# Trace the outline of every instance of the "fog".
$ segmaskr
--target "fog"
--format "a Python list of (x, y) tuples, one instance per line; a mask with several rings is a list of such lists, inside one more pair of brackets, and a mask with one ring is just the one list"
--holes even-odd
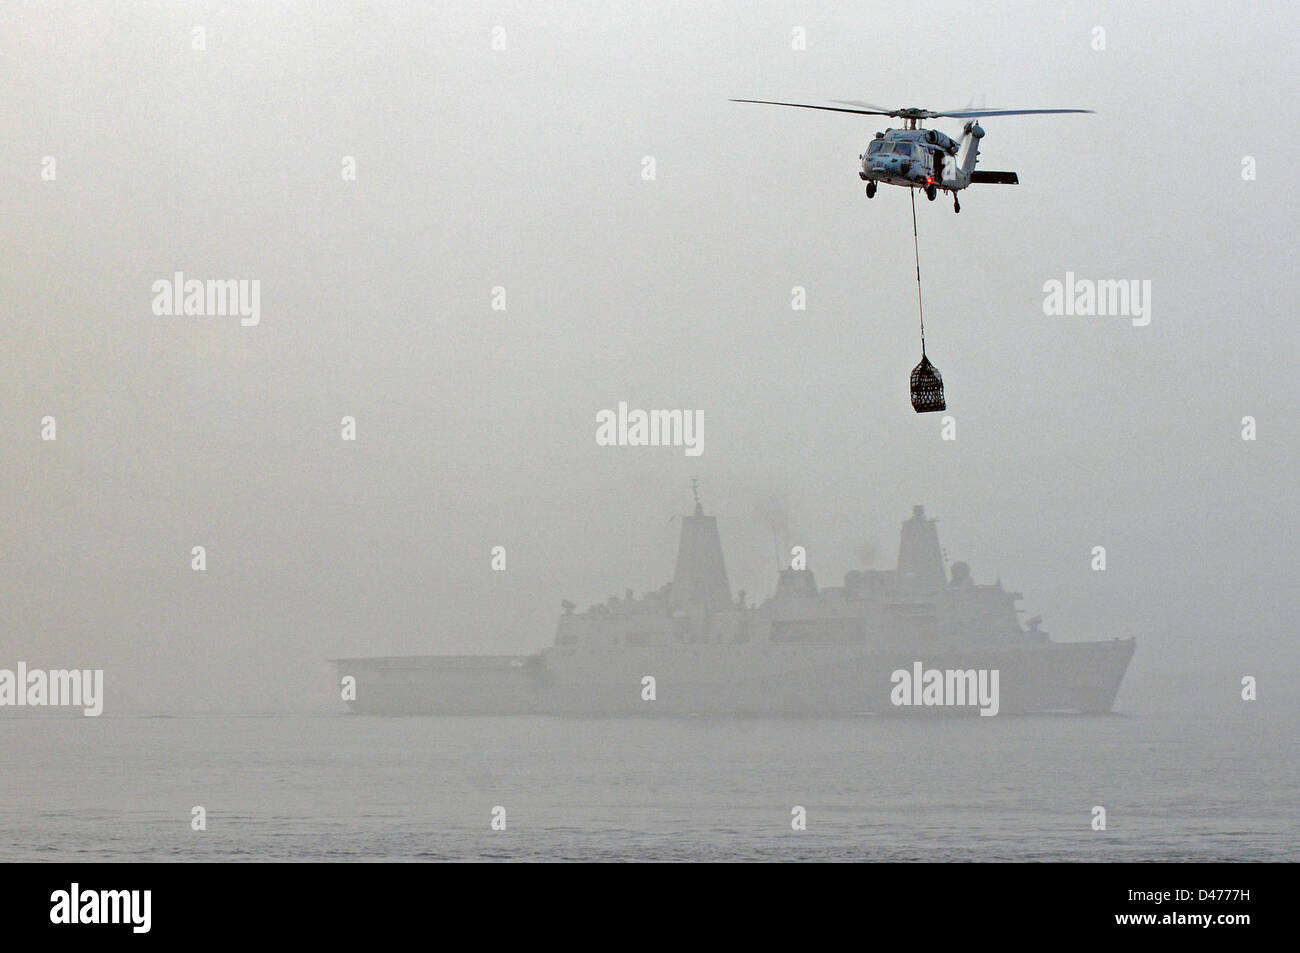
[[(1260, 678), (1260, 705), (1295, 712), (1297, 539), (1295, 179), (1289, 161), (1299, 90), (1288, 38), (1300, 29), (1295, 5), (930, 4), (927, 8), (814, 4), (110, 4), (4, 6), (0, 229), (5, 250), (0, 331), (0, 662), (105, 669), (106, 711), (326, 711), (341, 708), (327, 659), (375, 654), (528, 652), (550, 645), (563, 597), (584, 605), (667, 582), (693, 476), (720, 528), (732, 586), (760, 598), (772, 591), (779, 546), (803, 545), (822, 586), (863, 565), (892, 568), (901, 520), (924, 503), (950, 560), (968, 560), (978, 582), (1003, 581), (1056, 639), (1138, 638), (1118, 710), (1220, 710), (1238, 705), (1241, 676)], [(729, 97), (814, 102), (856, 98), (893, 106), (1083, 107), (1097, 114), (985, 118), (980, 168), (1018, 171), (1020, 186), (973, 185), (955, 216), (948, 198), (917, 204), (929, 358), (943, 371), (956, 440), (941, 439), (941, 415), (911, 412), (906, 375), (920, 358), (908, 195), (895, 187), (865, 199), (856, 157), (888, 119), (732, 103)], [(597, 446), (596, 413), (619, 405), (703, 411), (703, 449)], [(1152, 321), (1043, 314), (1044, 284), (1066, 276), (1151, 281)], [(260, 281), (260, 318), (155, 315), (154, 281), (186, 277)], [(1091, 569), (1093, 546), (1106, 547), (1107, 571)], [(507, 570), (492, 570), (492, 547), (506, 547)], [(1242, 440), (1242, 417), (1256, 418), (1258, 439)], [(192, 547), (206, 547), (206, 570), (192, 571)], [(956, 136), (959, 119), (928, 124)]]

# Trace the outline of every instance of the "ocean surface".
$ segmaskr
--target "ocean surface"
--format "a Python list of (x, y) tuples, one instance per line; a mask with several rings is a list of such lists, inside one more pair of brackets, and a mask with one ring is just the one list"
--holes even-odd
[[(0, 717), (0, 861), (83, 861), (842, 860), (846, 861), (1155, 860), (1244, 861), (1300, 859), (1300, 792), (1295, 725), (1245, 715), (1229, 719), (1144, 715), (967, 718), (711, 719), (601, 719), (450, 717), (378, 718), (343, 715)], [(806, 808), (807, 830), (791, 830), (792, 807)], [(1093, 806), (1105, 807), (1107, 830), (1091, 830)], [(191, 830), (192, 808), (206, 810), (207, 830)], [(497, 806), (505, 808), (506, 830), (489, 827)]]

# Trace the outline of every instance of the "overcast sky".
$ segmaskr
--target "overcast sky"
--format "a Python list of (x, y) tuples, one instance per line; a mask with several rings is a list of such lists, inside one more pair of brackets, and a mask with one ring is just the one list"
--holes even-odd
[[(155, 3), (7, 4), (2, 9), (0, 296), (0, 663), (105, 668), (109, 710), (334, 708), (327, 658), (371, 654), (535, 651), (550, 643), (561, 598), (585, 604), (668, 580), (692, 475), (720, 525), (733, 588), (768, 594), (776, 562), (763, 511), (781, 510), (823, 586), (862, 566), (893, 567), (899, 523), (924, 502), (951, 559), (967, 559), (978, 582), (1004, 581), (1057, 639), (1138, 637), (1119, 708), (1231, 706), (1242, 674), (1259, 676), (1261, 703), (1293, 705), (1296, 640), (1297, 331), (1294, 3), (1223, 4)], [(1094, 108), (1096, 115), (987, 118), (980, 168), (1018, 171), (1019, 187), (981, 186), (918, 208), (929, 356), (943, 372), (958, 439), (941, 441), (939, 416), (911, 412), (906, 375), (919, 358), (908, 194), (890, 187), (868, 202), (855, 171), (878, 118), (730, 103), (729, 97), (815, 102), (859, 98), (888, 105)], [(174, 274), (261, 281), (261, 321), (153, 315), (151, 284)], [(618, 405), (702, 410), (705, 451), (596, 446), (595, 414)], [(1150, 280), (1153, 319), (1044, 316), (1043, 283), (1066, 275)], [(1090, 570), (1092, 546), (1107, 547), (1108, 571)], [(190, 570), (192, 546), (207, 547), (207, 572)], [(507, 547), (507, 572), (490, 570), (494, 545)], [(340, 439), (342, 416), (357, 418), (357, 441)], [(1258, 440), (1240, 439), (1244, 415), (1257, 417)], [(57, 418), (57, 441), (40, 440), (44, 416)], [(806, 288), (807, 311), (791, 310), (792, 287)], [(506, 288), (506, 311), (491, 310), (493, 287)]]

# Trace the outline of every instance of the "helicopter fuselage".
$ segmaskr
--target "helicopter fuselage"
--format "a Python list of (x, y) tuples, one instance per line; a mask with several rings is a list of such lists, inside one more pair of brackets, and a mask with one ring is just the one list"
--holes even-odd
[(859, 177), (864, 181), (914, 188), (930, 188), (956, 191), (969, 186), (977, 155), (977, 140), (983, 136), (983, 131), (976, 123), (969, 123), (960, 142), (937, 130), (931, 129), (889, 129), (879, 132), (860, 156), (861, 166)]

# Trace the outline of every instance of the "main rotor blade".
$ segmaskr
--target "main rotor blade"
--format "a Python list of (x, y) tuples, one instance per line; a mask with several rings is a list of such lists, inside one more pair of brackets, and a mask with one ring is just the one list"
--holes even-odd
[(1005, 109), (969, 108), (946, 111), (930, 111), (915, 106), (890, 110), (867, 102), (832, 100), (840, 106), (834, 106), (742, 99), (732, 99), (731, 102), (764, 104), (866, 115), (874, 115), (912, 119), (947, 118), (969, 118), (1016, 115), (1090, 113), (1095, 111), (1086, 109)]
[(853, 101), (831, 100), (838, 104), (859, 107), (883, 115), (889, 115), (897, 110), (861, 101)]
[(1094, 110), (1084, 109), (965, 109), (952, 111), (934, 112), (930, 115), (934, 117), (957, 118), (970, 118), (990, 116), (1009, 115), (1084, 113), (1094, 113)]
[(806, 104), (742, 99), (732, 99), (731, 102), (779, 105), (801, 108), (869, 115), (889, 115), (889, 113), (877, 110), (854, 109), (829, 106), (822, 106)]

